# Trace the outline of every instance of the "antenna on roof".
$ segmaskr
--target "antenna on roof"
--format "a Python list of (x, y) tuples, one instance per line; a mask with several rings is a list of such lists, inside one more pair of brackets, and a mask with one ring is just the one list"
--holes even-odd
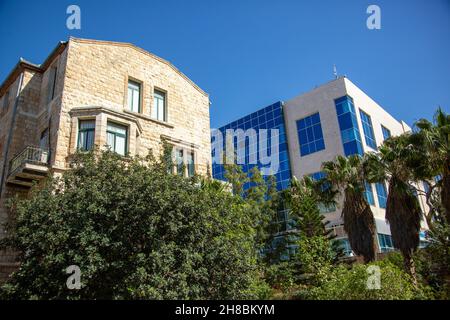
[(335, 63), (333, 66), (333, 73), (336, 80), (338, 77), (337, 69)]

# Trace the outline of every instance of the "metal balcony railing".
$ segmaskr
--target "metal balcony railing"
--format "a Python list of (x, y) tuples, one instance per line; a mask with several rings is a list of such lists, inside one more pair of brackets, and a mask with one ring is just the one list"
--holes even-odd
[(49, 152), (41, 148), (32, 146), (28, 146), (21, 152), (10, 161), (9, 174), (13, 173), (20, 167), (25, 164), (29, 164), (46, 165), (48, 164)]

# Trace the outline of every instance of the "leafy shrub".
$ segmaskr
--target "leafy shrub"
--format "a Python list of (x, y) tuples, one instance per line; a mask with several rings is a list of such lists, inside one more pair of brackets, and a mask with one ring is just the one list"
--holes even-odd
[[(360, 264), (353, 265), (350, 269), (344, 266), (339, 266), (330, 270), (330, 272), (322, 281), (321, 285), (307, 290), (303, 290), (297, 293), (297, 298), (304, 299), (335, 300), (398, 300), (427, 299), (431, 298), (431, 291), (426, 287), (415, 288), (409, 275), (393, 264), (389, 262), (380, 261), (366, 265)], [(370, 266), (375, 266), (380, 268), (380, 289), (368, 289), (368, 281), (371, 282), (370, 277), (372, 273), (368, 272)]]
[[(167, 163), (153, 158), (125, 160), (111, 151), (99, 154), (89, 153), (75, 155), (73, 169), (65, 172), (62, 177), (49, 181), (43, 188), (34, 190), (31, 199), (14, 202), (15, 222), (9, 226), (10, 236), (4, 244), (21, 252), (21, 267), (3, 288), (3, 298), (27, 299), (236, 299), (256, 296), (248, 289), (255, 285), (256, 265), (253, 222), (247, 205), (239, 198), (208, 183), (199, 183), (198, 178), (189, 179), (167, 173)], [(70, 264), (81, 267), (81, 290), (69, 290), (66, 286), (67, 275), (65, 271)], [(256, 295), (264, 291), (264, 285), (259, 285)]]

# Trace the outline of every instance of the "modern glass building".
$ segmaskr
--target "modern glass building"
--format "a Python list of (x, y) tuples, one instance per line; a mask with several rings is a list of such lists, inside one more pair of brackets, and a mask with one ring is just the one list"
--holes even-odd
[[(274, 173), (278, 182), (278, 191), (288, 188), (290, 178), (308, 176), (317, 179), (323, 176), (321, 167), (323, 162), (332, 160), (338, 155), (348, 156), (359, 155), (377, 150), (384, 140), (392, 136), (399, 135), (410, 130), (406, 123), (397, 120), (349, 80), (343, 76), (283, 103), (279, 102), (243, 117), (218, 129), (224, 135), (228, 129), (278, 129), (280, 141), (279, 155), (280, 163), (279, 170)], [(377, 239), (380, 252), (392, 250), (391, 230), (385, 220), (385, 212), (387, 197), (387, 187), (385, 183), (370, 184), (365, 183), (365, 196), (374, 214), (378, 236)], [(320, 209), (332, 229), (345, 248), (346, 252), (351, 255), (347, 237), (343, 229), (343, 221), (341, 215), (342, 202), (335, 207)], [(223, 165), (213, 163), (213, 178), (224, 180)], [(280, 221), (284, 221), (284, 230), (289, 230), (289, 219), (286, 209), (280, 213)], [(249, 159), (247, 155), (242, 166), (244, 172), (248, 172), (254, 166), (248, 163)], [(425, 211), (426, 205), (425, 200), (419, 195), (419, 201)], [(246, 142), (246, 151), (251, 151), (250, 144)], [(421, 230), (428, 229), (424, 221)], [(257, 163), (258, 168), (263, 167)]]
[[(261, 152), (271, 157), (272, 144), (278, 143), (278, 151), (276, 156), (278, 159), (278, 170), (274, 173), (277, 183), (277, 188), (279, 191), (287, 188), (291, 177), (288, 149), (285, 130), (284, 119), (281, 102), (277, 102), (230, 123), (218, 129), (221, 133), (223, 138), (223, 149), (226, 153), (226, 140), (227, 134), (233, 135), (234, 149), (239, 145), (244, 146), (245, 158), (238, 157), (238, 164), (240, 164), (244, 172), (249, 173), (252, 168), (256, 166), (259, 170), (269, 166), (260, 159)], [(213, 177), (220, 180), (225, 180), (225, 172), (223, 163), (213, 163), (212, 169)], [(262, 138), (259, 134), (261, 129), (267, 130), (267, 139)], [(246, 133), (252, 133), (248, 130), (254, 130), (257, 135), (256, 139), (250, 138)], [(238, 129), (244, 130), (244, 134), (240, 136), (236, 133)], [(248, 182), (243, 189), (249, 188)], [(213, 158), (217, 155), (213, 149)], [(213, 137), (212, 144), (216, 143)], [(251, 161), (252, 158), (257, 161)]]

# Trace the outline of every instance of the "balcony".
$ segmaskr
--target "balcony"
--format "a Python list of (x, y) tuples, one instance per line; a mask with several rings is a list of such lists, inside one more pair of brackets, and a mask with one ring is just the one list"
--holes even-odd
[(26, 148), (10, 161), (9, 170), (9, 174), (7, 180), (8, 183), (27, 187), (31, 187), (34, 181), (40, 180), (46, 177), (49, 170), (48, 166), (49, 152), (38, 147), (28, 146)]

